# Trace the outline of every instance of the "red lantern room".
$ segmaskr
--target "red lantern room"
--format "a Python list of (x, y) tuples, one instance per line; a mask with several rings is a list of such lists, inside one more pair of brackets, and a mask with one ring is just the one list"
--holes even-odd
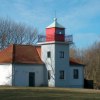
[(65, 28), (57, 22), (57, 18), (54, 18), (54, 22), (50, 25), (47, 27), (46, 28), (46, 42), (53, 41), (57, 41), (64, 42), (65, 40)]

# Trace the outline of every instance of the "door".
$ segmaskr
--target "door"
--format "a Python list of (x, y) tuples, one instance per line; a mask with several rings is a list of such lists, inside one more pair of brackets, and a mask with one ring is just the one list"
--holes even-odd
[(29, 72), (29, 86), (35, 86), (35, 73), (33, 72)]

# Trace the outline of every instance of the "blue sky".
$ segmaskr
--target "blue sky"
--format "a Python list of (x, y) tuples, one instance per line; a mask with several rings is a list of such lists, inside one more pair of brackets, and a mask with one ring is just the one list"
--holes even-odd
[(55, 12), (56, 10), (56, 15), (59, 23), (66, 27), (66, 35), (68, 34), (72, 34), (73, 36), (74, 42), (77, 48), (86, 48), (96, 41), (100, 41), (100, 0), (0, 0), (0, 17), (9, 18), (17, 22), (25, 23), (34, 27), (38, 28), (39, 32), (44, 33), (45, 33), (45, 27), (52, 23), (55, 16)]

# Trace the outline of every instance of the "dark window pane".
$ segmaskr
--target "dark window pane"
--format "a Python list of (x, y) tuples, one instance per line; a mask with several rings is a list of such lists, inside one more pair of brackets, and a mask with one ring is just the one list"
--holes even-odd
[(63, 79), (64, 79), (64, 71), (62, 69), (60, 72), (60, 77), (58, 78)]
[(48, 70), (48, 80), (50, 80), (51, 72), (52, 71)]
[(79, 77), (79, 73), (78, 69), (74, 69), (73, 72), (73, 77), (74, 79), (78, 79)]
[(60, 58), (64, 58), (64, 51), (60, 51), (59, 54), (60, 52)]
[(47, 53), (47, 57), (50, 58), (51, 56), (51, 52), (49, 50)]

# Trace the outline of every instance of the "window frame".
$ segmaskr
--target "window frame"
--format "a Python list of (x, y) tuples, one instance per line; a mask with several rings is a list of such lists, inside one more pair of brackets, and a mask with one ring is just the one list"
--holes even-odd
[(73, 69), (73, 78), (75, 79), (79, 79), (79, 70), (77, 69)]
[(60, 70), (59, 72), (59, 74), (60, 72), (59, 79), (64, 79), (64, 70)]
[(63, 29), (64, 30), (58, 29), (56, 30), (56, 34), (63, 35), (65, 34), (65, 30)]
[(60, 51), (59, 54), (60, 58), (64, 58), (64, 51)]
[(51, 58), (51, 52), (49, 51), (47, 51), (47, 58)]
[(48, 70), (48, 80), (52, 79), (51, 78), (51, 70)]

